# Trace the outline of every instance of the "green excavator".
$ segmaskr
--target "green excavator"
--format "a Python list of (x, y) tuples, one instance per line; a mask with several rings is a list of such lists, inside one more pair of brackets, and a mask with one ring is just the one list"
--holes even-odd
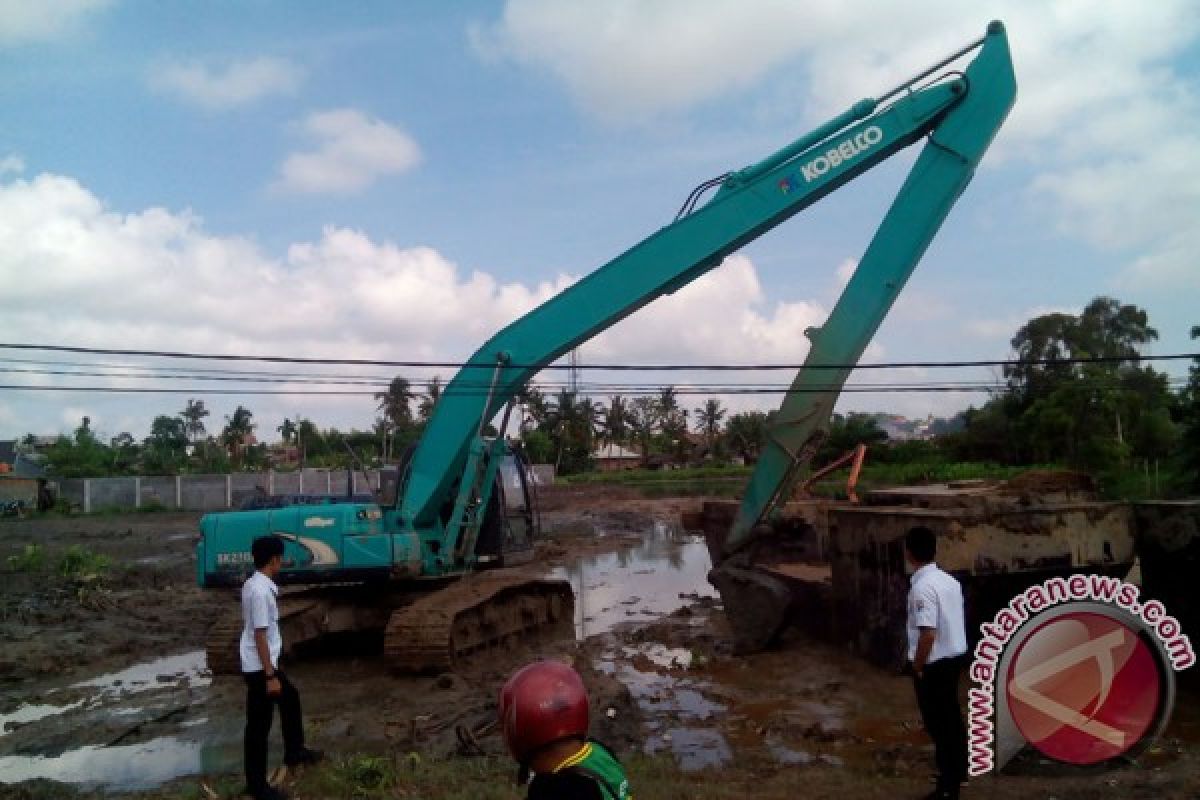
[[(766, 647), (786, 624), (793, 599), (786, 586), (755, 560), (772, 549), (770, 514), (790, 493), (825, 435), (840, 390), (960, 194), (1014, 103), (1016, 83), (1004, 26), (993, 21), (985, 36), (875, 99), (866, 99), (753, 165), (706, 182), (694, 189), (675, 220), (497, 333), (473, 355), (448, 385), (410, 458), (399, 469), (387, 472), (375, 502), (335, 502), (205, 515), (197, 550), (198, 581), (203, 587), (238, 585), (253, 568), (248, 555), (253, 538), (273, 532), (285, 539), (285, 563), (279, 582), (304, 587), (280, 595), (281, 624), (289, 646), (341, 631), (383, 630), (385, 655), (399, 670), (451, 670), (456, 661), (542, 629), (571, 629), (574, 597), (568, 583), (539, 576), (518, 564), (530, 560), (538, 520), (528, 468), (502, 436), (487, 435), (491, 422), (503, 433), (517, 397), (540, 370), (660, 296), (672, 293), (720, 264), (724, 258), (899, 151), (924, 139), (924, 146), (824, 326), (808, 330), (809, 352), (769, 428), (767, 440), (727, 536), (714, 546), (710, 579), (720, 593), (740, 650)], [(236, 673), (240, 615), (232, 612), (212, 629), (207, 650), (214, 673)], [(960, 70), (952, 65), (972, 55)]]

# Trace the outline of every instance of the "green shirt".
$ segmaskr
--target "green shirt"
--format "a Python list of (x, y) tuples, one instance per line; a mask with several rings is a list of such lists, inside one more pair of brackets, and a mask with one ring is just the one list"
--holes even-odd
[[(579, 750), (556, 766), (548, 775), (535, 777), (535, 784), (539, 783), (539, 779), (545, 778), (546, 789), (550, 789), (550, 784), (558, 782), (553, 779), (579, 776), (583, 776), (595, 783), (605, 800), (634, 800), (622, 766), (613, 754), (601, 743), (590, 740), (582, 745)], [(531, 792), (530, 797), (537, 797), (541, 792)]]

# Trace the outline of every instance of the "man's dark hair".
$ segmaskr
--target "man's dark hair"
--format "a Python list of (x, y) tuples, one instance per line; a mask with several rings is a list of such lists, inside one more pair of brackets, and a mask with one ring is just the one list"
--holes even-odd
[(924, 526), (917, 526), (912, 528), (906, 533), (904, 541), (906, 549), (916, 561), (924, 564), (934, 561), (936, 554), (936, 536), (932, 530)]
[(260, 569), (268, 564), (273, 557), (284, 554), (284, 543), (280, 537), (272, 535), (257, 538), (252, 542), (251, 552), (256, 569)]

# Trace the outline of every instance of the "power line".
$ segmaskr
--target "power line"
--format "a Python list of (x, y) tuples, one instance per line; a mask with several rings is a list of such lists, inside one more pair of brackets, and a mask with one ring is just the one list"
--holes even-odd
[[(818, 386), (795, 389), (788, 387), (675, 387), (675, 395), (772, 395), (826, 393), (836, 391), (842, 394), (863, 393), (897, 394), (904, 393), (982, 393), (1005, 390), (1006, 384), (952, 385), (927, 384), (923, 385), (851, 384), (839, 388)], [(262, 389), (246, 388), (238, 389), (195, 387), (127, 387), (105, 386), (41, 386), (22, 384), (0, 384), (0, 390), (44, 392), (79, 392), (123, 394), (259, 395), (284, 396), (351, 396), (376, 397), (379, 392), (359, 390)], [(487, 396), (487, 392), (481, 388), (457, 392), (446, 392), (441, 396)], [(1090, 388), (1111, 392), (1137, 392), (1131, 387), (1094, 385)], [(658, 395), (662, 389), (657, 387), (623, 392), (628, 395)]]
[[(1024, 360), (1018, 359), (896, 362), (843, 364), (577, 364), (574, 369), (622, 371), (756, 371), (814, 369), (840, 370), (845, 369), (947, 368), (996, 367), (1024, 365), (1075, 365), (1200, 359), (1200, 353), (1178, 353), (1174, 354)], [(0, 343), (0, 349), (31, 351), (65, 352), (82, 354), (221, 361), (428, 368), (461, 368), (494, 369), (492, 364), (469, 364), (459, 361), (406, 361), (214, 354), (126, 349), (91, 348), (75, 346), (20, 343)], [(509, 364), (510, 368), (571, 369), (571, 364), (533, 365)]]

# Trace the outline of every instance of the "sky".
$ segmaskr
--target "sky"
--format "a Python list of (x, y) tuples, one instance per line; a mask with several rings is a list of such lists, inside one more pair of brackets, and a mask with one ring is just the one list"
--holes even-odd
[[(264, 0), (196, 4), (122, 0), (0, 1), (0, 343), (401, 361), (464, 360), (495, 331), (669, 222), (693, 185), (758, 160), (861, 99), (882, 92), (982, 34), (993, 17), (1007, 25), (1019, 84), (1017, 106), (864, 357), (874, 362), (1003, 359), (1016, 328), (1038, 313), (1077, 312), (1098, 294), (1141, 306), (1160, 335), (1149, 353), (1189, 352), (1200, 289), (1200, 98), (1200, 17), (1193, 2), (806, 2), (727, 0), (287, 3)], [(823, 321), (913, 160), (907, 150), (770, 233), (695, 283), (648, 306), (580, 349), (582, 363), (801, 363), (808, 348), (803, 329)], [(391, 368), (210, 364), (0, 349), (0, 384), (42, 387), (36, 391), (0, 388), (0, 438), (72, 431), (86, 414), (100, 436), (145, 435), (155, 414), (176, 414), (191, 396), (205, 400), (214, 434), (239, 403), (253, 411), (261, 439), (272, 440), (283, 417), (311, 419), (320, 427), (369, 429), (377, 412), (371, 396), (207, 394), (246, 383), (39, 374), (50, 360), (52, 371), (97, 371), (95, 364), (171, 366), (178, 375), (214, 367), (387, 379)], [(987, 399), (980, 393), (844, 394), (838, 409), (944, 416)], [(583, 382), (696, 383), (786, 380), (785, 374), (584, 373)], [(911, 369), (855, 373), (853, 383), (991, 380), (995, 373)], [(68, 392), (54, 386), (194, 388), (190, 395)], [(774, 407), (776, 396), (724, 396), (734, 410)], [(451, 370), (403, 370), (416, 383)], [(323, 390), (321, 385), (276, 383), (255, 388)]]

